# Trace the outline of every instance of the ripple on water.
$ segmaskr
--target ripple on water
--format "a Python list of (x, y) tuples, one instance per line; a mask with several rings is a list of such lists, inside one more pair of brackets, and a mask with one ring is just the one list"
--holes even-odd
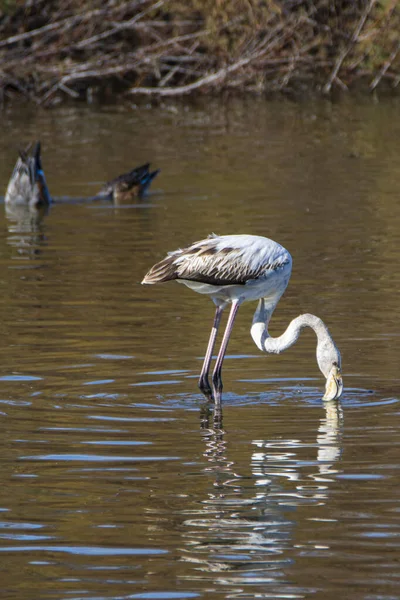
[(19, 522), (11, 522), (13, 521), (5, 522), (1, 522), (0, 520), (0, 529), (30, 529), (28, 530), (36, 529), (40, 529), (44, 527), (44, 525), (39, 523)]
[[(278, 406), (284, 403), (298, 402), (303, 402), (308, 405), (315, 406), (319, 406), (323, 405), (321, 393), (321, 389), (307, 386), (285, 386), (264, 392), (250, 392), (242, 394), (236, 394), (232, 392), (223, 392), (223, 406), (236, 406), (263, 405)], [(177, 409), (194, 410), (206, 402), (204, 396), (200, 393), (186, 393), (176, 394), (170, 395), (167, 394), (159, 396), (161, 405), (173, 409)], [(398, 398), (378, 399), (372, 402), (366, 402), (365, 399), (371, 397), (371, 390), (355, 389), (346, 390), (340, 401), (343, 406), (358, 407), (377, 406), (387, 404), (392, 404), (398, 402)]]
[(42, 535), (19, 534), (15, 534), (9, 533), (11, 534), (0, 534), (0, 539), (6, 539), (10, 541), (32, 542), (37, 541), (41, 541), (55, 539), (56, 536)]
[(112, 354), (101, 353), (103, 354), (95, 354), (94, 356), (101, 359), (108, 360), (126, 360), (135, 358), (135, 356), (133, 355)]
[(0, 402), (0, 404), (6, 404), (12, 406), (28, 406), (32, 405), (32, 402), (31, 401), (21, 400), (15, 400), (5, 399), (1, 399)]
[(12, 381), (19, 382), (28, 381), (26, 382), (34, 381), (38, 381), (44, 379), (41, 377), (29, 375), (16, 374), (14, 375), (8, 375), (2, 376), (0, 377), (0, 381), (6, 381), (10, 382)]
[[(353, 388), (348, 390), (347, 389), (343, 399), (343, 404), (348, 407), (357, 408), (362, 407), (364, 408), (385, 405), (390, 405), (395, 404), (399, 402), (399, 398), (378, 398), (375, 400), (371, 399), (371, 395), (375, 393), (369, 390), (364, 390), (357, 388)], [(368, 398), (367, 401), (364, 399)]]
[(122, 456), (86, 454), (61, 453), (59, 454), (31, 455), (19, 457), (19, 460), (28, 461), (71, 461), (94, 462), (130, 462), (171, 461), (180, 460), (180, 457), (176, 456)]
[(130, 423), (136, 422), (140, 423), (151, 422), (163, 422), (176, 421), (177, 419), (173, 417), (124, 417), (116, 417), (108, 415), (88, 415), (87, 418), (92, 419), (108, 421), (112, 421), (112, 422), (116, 421)]
[(198, 597), (203, 594), (192, 592), (144, 592), (146, 593), (131, 594), (122, 598), (121, 596), (121, 600), (124, 600), (124, 598), (131, 600), (184, 600)]
[(160, 380), (158, 381), (142, 382), (130, 384), (132, 387), (157, 386), (179, 384), (183, 383), (182, 382), (181, 380)]
[(115, 547), (87, 546), (52, 545), (51, 545), (26, 545), (22, 546), (10, 546), (0, 547), (0, 552), (29, 552), (33, 551), (42, 552), (56, 552), (76, 555), (89, 556), (124, 556), (141, 555), (145, 556), (152, 555), (157, 555), (168, 554), (167, 550), (155, 548), (131, 548), (125, 547), (121, 548)]
[(81, 441), (80, 444), (85, 445), (92, 445), (113, 446), (136, 446), (151, 445), (154, 443), (150, 441), (118, 440), (96, 440), (94, 441)]
[(97, 380), (90, 381), (86, 382), (84, 382), (81, 384), (87, 386), (92, 385), (103, 385), (111, 383), (113, 383), (116, 381), (113, 379), (101, 379)]
[[(312, 406), (321, 406), (323, 391), (323, 381), (317, 377), (273, 377), (271, 378), (245, 378), (237, 379), (238, 383), (250, 384), (251, 391), (239, 394), (234, 392), (224, 391), (223, 396), (223, 406), (229, 406), (268, 405), (277, 406), (284, 402), (299, 401)], [(341, 402), (343, 406), (354, 407), (365, 407), (396, 403), (398, 398), (375, 398), (378, 394), (370, 389), (359, 387), (346, 387)], [(158, 397), (162, 406), (174, 409), (194, 410), (205, 403), (204, 396), (200, 393), (184, 392), (171, 394), (158, 392)], [(185, 379), (197, 379), (198, 375), (186, 370), (174, 370), (149, 371), (141, 373), (147, 375), (182, 375), (183, 379), (165, 379), (137, 382), (129, 385), (133, 387), (157, 388), (167, 385), (181, 385)], [(253, 390), (261, 384), (269, 390), (258, 392)], [(316, 387), (312, 386), (308, 383), (316, 381)]]

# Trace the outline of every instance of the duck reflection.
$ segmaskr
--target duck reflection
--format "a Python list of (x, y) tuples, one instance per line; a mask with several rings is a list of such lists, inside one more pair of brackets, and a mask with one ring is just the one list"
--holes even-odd
[(7, 238), (7, 243), (11, 246), (15, 253), (14, 258), (18, 258), (35, 259), (40, 255), (42, 246), (46, 240), (44, 233), (43, 224), (45, 218), (49, 210), (49, 206), (40, 206), (18, 205), (8, 204), (4, 206), (7, 219), (7, 227), (10, 235)]
[(328, 496), (327, 482), (334, 480), (328, 476), (338, 472), (335, 463), (340, 459), (343, 418), (341, 406), (337, 401), (324, 404), (325, 413), (319, 425), (316, 443), (316, 460), (304, 460), (303, 454), (315, 445), (296, 439), (254, 440), (250, 464), (251, 475), (242, 476), (237, 473), (235, 465), (228, 457), (228, 434), (221, 429), (203, 429), (202, 433), (206, 447), (204, 453), (207, 463), (204, 472), (212, 481), (212, 488), (201, 502), (202, 509), (183, 522), (186, 529), (184, 534), (185, 546), (182, 552), (181, 560), (192, 563), (196, 571), (213, 574), (211, 578), (213, 583), (236, 586), (262, 583), (283, 586), (279, 589), (283, 593), (285, 585), (282, 580), (285, 576), (285, 568), (293, 561), (294, 535), (297, 518), (297, 508), (305, 503), (321, 506), (326, 503)]

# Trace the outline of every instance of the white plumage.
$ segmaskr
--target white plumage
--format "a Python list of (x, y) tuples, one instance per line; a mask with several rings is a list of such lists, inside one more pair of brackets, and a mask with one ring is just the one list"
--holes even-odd
[(249, 235), (234, 235), (218, 236), (213, 234), (207, 238), (194, 243), (189, 247), (171, 252), (161, 261), (152, 267), (141, 283), (151, 284), (174, 280), (187, 286), (199, 293), (208, 294), (216, 305), (214, 321), (199, 381), (199, 388), (209, 397), (212, 393), (208, 377), (212, 355), (223, 309), (231, 303), (231, 310), (213, 373), (213, 389), (216, 402), (220, 400), (222, 389), (221, 368), (237, 311), (243, 301), (260, 300), (253, 319), (251, 334), (257, 346), (263, 351), (278, 353), (288, 348), (298, 339), (301, 329), (307, 326), (312, 328), (317, 336), (317, 361), (321, 371), (327, 379), (324, 400), (336, 399), (342, 394), (341, 363), (340, 354), (325, 324), (317, 317), (307, 314), (301, 315), (292, 321), (283, 335), (275, 339), (268, 335), (268, 324), (273, 312), (289, 281), (292, 265), (292, 259), (288, 251), (279, 244), (265, 237)]

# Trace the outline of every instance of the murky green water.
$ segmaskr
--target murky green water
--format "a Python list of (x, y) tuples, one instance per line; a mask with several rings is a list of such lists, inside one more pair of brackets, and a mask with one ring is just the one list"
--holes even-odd
[[(20, 107), (1, 113), (0, 186), (4, 191), (16, 157), (15, 147), (40, 137), (50, 192), (57, 198), (92, 196), (105, 180), (148, 160), (163, 171), (154, 182), (151, 197), (138, 206), (114, 207), (105, 202), (56, 202), (42, 224), (10, 221), (0, 211), (0, 360), (2, 447), (0, 458), (0, 550), (2, 554), (2, 597), (23, 599), (254, 599), (302, 598), (387, 600), (400, 597), (400, 420), (399, 333), (400, 236), (399, 181), (400, 103), (394, 100), (354, 105), (268, 103), (254, 99), (223, 104), (208, 100), (189, 108), (170, 105), (132, 110), (71, 108), (34, 112)], [(151, 288), (138, 284), (150, 266), (170, 251), (214, 232), (263, 234), (280, 242), (292, 253), (294, 264), (292, 279), (271, 322), (271, 332), (278, 335), (295, 315), (307, 311), (324, 318), (342, 352), (345, 392), (340, 404), (321, 404), (323, 385), (315, 360), (314, 334), (305, 332), (296, 346), (279, 357), (259, 354), (249, 334), (254, 305), (241, 307), (224, 366), (223, 430), (214, 429), (196, 385), (214, 311), (211, 301), (173, 283)]]

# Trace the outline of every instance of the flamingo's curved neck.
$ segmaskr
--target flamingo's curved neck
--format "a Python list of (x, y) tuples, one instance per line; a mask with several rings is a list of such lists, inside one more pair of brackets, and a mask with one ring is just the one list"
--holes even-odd
[(270, 337), (268, 330), (268, 325), (275, 307), (267, 304), (264, 299), (260, 299), (254, 315), (251, 330), (252, 338), (259, 349), (265, 352), (272, 353), (280, 353), (291, 347), (298, 339), (303, 328), (310, 327), (315, 333), (317, 337), (317, 360), (321, 371), (327, 377), (328, 373), (323, 363), (323, 355), (334, 343), (326, 326), (320, 318), (311, 314), (302, 314), (291, 321), (286, 330), (280, 337)]

